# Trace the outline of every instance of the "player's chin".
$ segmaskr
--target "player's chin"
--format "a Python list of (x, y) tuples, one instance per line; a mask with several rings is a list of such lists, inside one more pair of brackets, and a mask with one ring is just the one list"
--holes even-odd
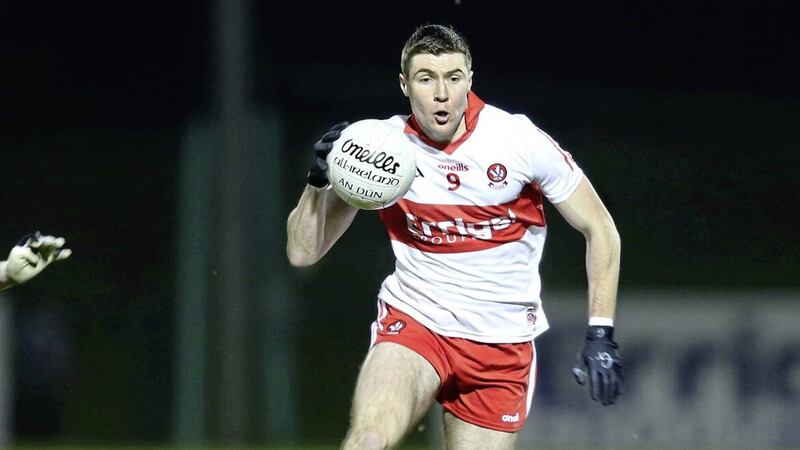
[(452, 137), (455, 133), (458, 127), (458, 123), (452, 123), (448, 122), (443, 124), (435, 124), (435, 129), (438, 134), (443, 137)]
[(435, 120), (430, 120), (423, 128), (427, 136), (436, 141), (440, 141), (446, 139), (454, 133), (458, 124), (452, 124), (449, 120), (442, 123)]

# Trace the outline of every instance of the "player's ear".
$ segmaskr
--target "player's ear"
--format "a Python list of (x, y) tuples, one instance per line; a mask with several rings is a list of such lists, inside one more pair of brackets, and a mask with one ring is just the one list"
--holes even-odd
[(470, 90), (472, 87), (473, 77), (473, 73), (475, 73), (471, 70), (470, 69), (468, 76), (468, 85)]
[(400, 87), (405, 97), (408, 97), (407, 84), (404, 76), (401, 72), (399, 75), (399, 81)]

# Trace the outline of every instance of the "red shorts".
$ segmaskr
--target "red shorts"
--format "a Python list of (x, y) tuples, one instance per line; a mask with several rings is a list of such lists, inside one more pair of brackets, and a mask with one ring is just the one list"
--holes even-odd
[(441, 381), (437, 399), (443, 408), (462, 420), (485, 428), (507, 432), (519, 432), (527, 418), (535, 385), (536, 373), (535, 349), (532, 342), (508, 344), (488, 344), (461, 338), (447, 337), (434, 333), (408, 315), (379, 300), (378, 305), (378, 318), (373, 325), (372, 345), (383, 342), (393, 342), (409, 348), (422, 356), (434, 367)]

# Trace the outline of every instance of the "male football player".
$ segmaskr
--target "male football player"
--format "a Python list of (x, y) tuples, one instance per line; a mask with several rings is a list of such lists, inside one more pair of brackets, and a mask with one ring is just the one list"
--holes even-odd
[[(587, 238), (586, 268), (588, 279), (588, 332), (580, 360), (573, 372), (580, 385), (588, 382), (591, 398), (611, 405), (622, 392), (621, 363), (612, 337), (620, 259), (620, 240), (612, 218), (579, 166), (558, 144), (523, 115), (514, 115), (484, 103), (472, 90), (471, 56), (464, 38), (450, 27), (428, 25), (418, 28), (407, 41), (401, 53), (400, 90), (410, 101), (411, 114), (386, 119), (415, 142), (418, 174), (406, 195), (396, 204), (379, 212), (390, 238), (396, 261), (395, 271), (384, 280), (378, 293), (378, 316), (372, 327), (372, 343), (357, 379), (349, 428), (343, 449), (383, 449), (395, 446), (436, 400), (443, 406), (444, 441), (447, 449), (513, 449), (516, 435), (529, 415), (536, 370), (535, 337), (549, 328), (541, 305), (539, 267), (546, 231), (542, 199), (550, 201), (569, 223)], [(358, 210), (339, 199), (328, 186), (325, 157), (347, 123), (338, 124), (315, 144), (315, 159), (308, 176), (308, 184), (287, 222), (287, 254), (292, 266), (308, 266), (320, 260), (351, 224)]]
[(42, 235), (39, 230), (24, 237), (18, 244), (13, 247), (6, 261), (0, 261), (0, 290), (29, 281), (43, 271), (50, 263), (68, 258), (71, 254), (71, 250), (63, 248), (65, 242), (65, 238), (46, 235)]

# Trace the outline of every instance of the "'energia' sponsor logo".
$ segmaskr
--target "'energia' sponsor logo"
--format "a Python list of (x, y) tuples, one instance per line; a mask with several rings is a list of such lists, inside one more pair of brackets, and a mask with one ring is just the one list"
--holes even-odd
[(406, 217), (407, 229), (415, 239), (433, 244), (452, 243), (469, 239), (491, 240), (494, 232), (506, 229), (516, 222), (516, 215), (509, 207), (507, 216), (495, 217), (487, 220), (471, 223), (466, 221), (461, 217), (440, 221), (427, 221), (418, 219), (414, 214), (407, 212)]

